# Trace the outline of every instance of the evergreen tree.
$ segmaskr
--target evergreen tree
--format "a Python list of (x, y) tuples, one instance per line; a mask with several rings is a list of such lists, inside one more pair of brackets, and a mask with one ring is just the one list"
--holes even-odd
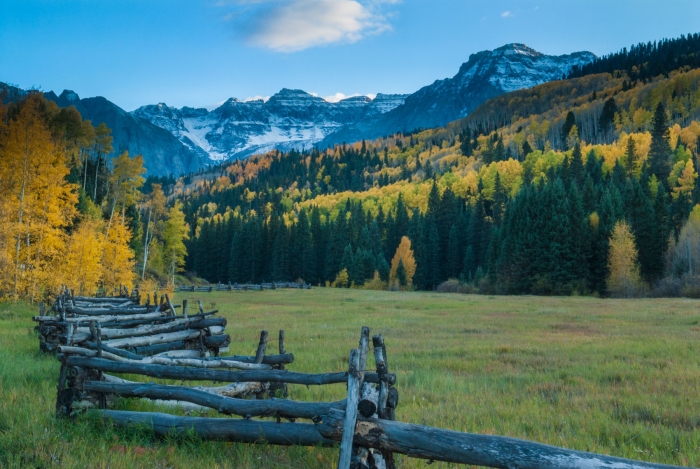
[(564, 150), (568, 150), (568, 139), (571, 129), (576, 125), (575, 116), (572, 111), (568, 111), (563, 126), (561, 130), (561, 138), (562, 146)]
[(579, 141), (574, 146), (572, 153), (571, 161), (569, 167), (569, 173), (571, 180), (575, 183), (577, 187), (581, 187), (584, 179), (584, 170), (583, 163), (582, 154)]
[(635, 142), (631, 135), (629, 136), (626, 151), (626, 156), (625, 167), (627, 174), (630, 178), (635, 176), (638, 165), (638, 155), (637, 155)]
[[(669, 133), (666, 117), (666, 112), (663, 103), (659, 102), (655, 110), (652, 122), (652, 132), (651, 130), (652, 141), (649, 153), (650, 171), (661, 181), (665, 181), (670, 173), (671, 167), (670, 159), (672, 151), (668, 141)], [(644, 269), (642, 266), (642, 274)]]
[(407, 279), (406, 270), (404, 265), (403, 260), (399, 260), (398, 265), (396, 271), (396, 279), (400, 286), (406, 287), (407, 283)]

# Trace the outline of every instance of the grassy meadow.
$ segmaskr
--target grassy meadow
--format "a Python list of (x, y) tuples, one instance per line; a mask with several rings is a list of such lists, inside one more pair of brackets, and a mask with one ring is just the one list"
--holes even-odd
[[(296, 357), (289, 369), (308, 373), (346, 370), (349, 350), (357, 345), (362, 324), (385, 336), (390, 370), (396, 373), (399, 393), (398, 420), (470, 432), (511, 436), (570, 448), (677, 465), (700, 466), (700, 311), (697, 300), (673, 299), (608, 300), (585, 297), (495, 297), (418, 292), (412, 293), (325, 289), (305, 291), (226, 292), (176, 295), (175, 301), (202, 299), (206, 308), (215, 307), (228, 319), (227, 331), (232, 336), (231, 354), (253, 354), (261, 328), (276, 338), (278, 329), (286, 329), (286, 349)], [(4, 303), (0, 305), (0, 467), (209, 468), (334, 468), (337, 456), (336, 449), (292, 448), (199, 441), (195, 438), (157, 439), (147, 432), (113, 429), (88, 414), (72, 421), (53, 418), (59, 364), (54, 357), (40, 355), (31, 317), (37, 309), (23, 304)], [(290, 398), (302, 400), (330, 400), (344, 397), (343, 385), (312, 388), (290, 385)], [(427, 461), (399, 457), (399, 468), (427, 467)], [(156, 410), (149, 404), (133, 400), (120, 402), (120, 408)], [(276, 352), (276, 341), (268, 344), (269, 353)], [(437, 462), (430, 467), (457, 467)]]

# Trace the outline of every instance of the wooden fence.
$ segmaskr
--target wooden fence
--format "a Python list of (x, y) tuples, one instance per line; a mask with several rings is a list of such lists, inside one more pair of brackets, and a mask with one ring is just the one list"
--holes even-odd
[[(396, 386), (396, 376), (389, 372), (386, 347), (382, 335), (372, 337), (373, 371), (369, 371), (370, 329), (363, 326), (358, 348), (350, 350), (347, 371), (316, 374), (291, 372), (284, 366), (293, 363), (293, 356), (285, 351), (284, 331), (280, 331), (278, 355), (267, 355), (267, 331), (262, 331), (255, 355), (243, 355), (193, 358), (126, 356), (106, 347), (99, 330), (94, 332), (95, 346), (57, 346), (58, 356), (61, 362), (56, 409), (58, 415), (73, 415), (82, 409), (97, 409), (102, 418), (119, 426), (143, 425), (149, 427), (158, 435), (182, 434), (193, 431), (203, 439), (282, 445), (339, 446), (338, 469), (395, 469), (394, 454), (399, 453), (415, 458), (498, 468), (545, 469), (607, 468), (630, 469), (674, 467), (576, 451), (505, 437), (464, 433), (395, 421), (399, 396)], [(244, 418), (188, 417), (159, 412), (140, 412), (109, 410), (117, 398), (151, 399), (165, 409), (205, 410), (212, 409), (224, 415), (236, 415)], [(287, 385), (320, 385), (347, 384), (347, 399), (333, 402), (301, 402), (287, 399)], [(113, 375), (117, 373), (181, 381), (204, 381), (228, 384), (216, 386), (189, 386), (128, 381)]]
[(251, 283), (245, 284), (237, 284), (239, 283), (229, 284), (201, 285), (200, 286), (192, 285), (190, 286), (180, 285), (176, 287), (176, 292), (198, 292), (229, 291), (255, 291), (281, 289), (302, 289), (306, 290), (312, 288), (310, 284), (305, 283), (287, 282), (272, 282), (268, 283), (253, 284)]
[[(187, 300), (183, 300), (182, 305), (173, 305), (168, 295), (161, 295), (159, 304), (154, 292), (152, 304), (150, 295), (146, 296), (145, 304), (141, 305), (141, 294), (136, 290), (130, 294), (128, 290), (120, 288), (121, 296), (96, 298), (75, 296), (66, 287), (57, 297), (51, 309), (47, 312), (44, 304), (40, 304), (40, 315), (32, 318), (38, 323), (35, 329), (38, 334), (41, 351), (54, 353), (74, 346), (94, 353), (99, 350), (126, 359), (132, 359), (138, 356), (154, 356), (158, 358), (194, 358), (216, 356), (228, 350), (230, 336), (225, 334), (226, 318), (214, 317), (218, 310), (205, 312), (200, 301), (198, 314), (189, 314)], [(181, 309), (181, 315), (177, 314), (176, 309)]]

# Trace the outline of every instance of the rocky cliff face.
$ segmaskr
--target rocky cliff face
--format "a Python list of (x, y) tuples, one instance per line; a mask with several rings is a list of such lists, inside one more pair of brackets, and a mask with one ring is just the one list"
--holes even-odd
[(77, 94), (69, 90), (65, 90), (58, 96), (52, 92), (44, 93), (46, 98), (54, 101), (61, 107), (75, 106), (84, 119), (90, 119), (94, 126), (104, 122), (112, 131), (114, 152), (109, 156), (116, 156), (124, 151), (128, 151), (130, 155), (142, 155), (147, 172), (152, 175), (165, 175), (172, 174), (176, 176), (195, 171), (205, 166), (209, 161), (206, 153), (198, 153), (183, 145), (171, 132), (127, 112), (103, 97), (99, 97), (80, 99)]
[(345, 125), (374, 117), (395, 108), (404, 102), (405, 95), (377, 95), (373, 100), (365, 96), (354, 97), (331, 103), (300, 90), (283, 89), (266, 101), (258, 100), (243, 102), (233, 97), (209, 113), (206, 109), (196, 109), (185, 107), (181, 109), (170, 107), (163, 103), (141, 107), (132, 113), (136, 117), (144, 119), (170, 132), (192, 151), (216, 161), (243, 157), (277, 148), (283, 150), (309, 148)]
[(355, 141), (361, 138), (375, 138), (395, 132), (440, 126), (461, 118), (489, 99), (502, 94), (524, 88), (529, 88), (546, 82), (560, 79), (571, 70), (572, 66), (590, 63), (596, 56), (589, 52), (577, 52), (569, 55), (551, 56), (540, 53), (522, 44), (509, 44), (492, 51), (483, 51), (470, 56), (468, 62), (464, 63), (454, 77), (436, 81), (432, 84), (421, 89), (407, 97), (404, 104), (382, 115), (345, 126), (327, 137), (320, 145), (323, 146), (344, 141)]

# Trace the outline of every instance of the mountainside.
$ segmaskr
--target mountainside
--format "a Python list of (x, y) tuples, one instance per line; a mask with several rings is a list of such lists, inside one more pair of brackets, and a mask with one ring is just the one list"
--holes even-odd
[(89, 119), (95, 125), (104, 122), (112, 131), (114, 152), (109, 156), (116, 156), (124, 151), (128, 151), (131, 156), (142, 154), (148, 174), (154, 175), (181, 174), (195, 171), (205, 166), (207, 160), (205, 155), (194, 152), (183, 144), (169, 132), (151, 123), (147, 120), (134, 116), (103, 97), (98, 97), (81, 99), (74, 91), (64, 90), (58, 97), (53, 91), (43, 94), (46, 98), (55, 102), (60, 107), (75, 106), (84, 119)]
[(591, 52), (581, 52), (559, 56), (547, 56), (521, 44), (510, 44), (492, 51), (484, 51), (471, 55), (468, 62), (464, 63), (455, 77), (437, 81), (410, 95), (391, 95), (379, 94), (373, 99), (364, 96), (349, 98), (336, 103), (331, 103), (300, 90), (283, 89), (265, 102), (261, 100), (242, 102), (233, 97), (213, 111), (185, 107), (179, 110), (163, 104), (143, 106), (132, 113), (170, 132), (192, 151), (216, 161), (239, 158), (275, 149), (284, 150), (309, 148), (315, 145), (322, 147), (338, 143), (371, 139), (396, 132), (439, 126), (463, 117), (488, 99), (515, 90), (532, 87), (548, 81), (559, 79), (576, 67), (590, 63), (596, 57)]
[(143, 154), (149, 174), (155, 175), (178, 174), (195, 171), (213, 162), (240, 158), (277, 149), (282, 151), (308, 149), (314, 146), (324, 147), (343, 142), (349, 143), (417, 129), (440, 126), (464, 117), (488, 99), (510, 92), (555, 80), (593, 61), (596, 56), (589, 52), (577, 52), (569, 55), (551, 56), (540, 53), (522, 44), (509, 44), (492, 51), (483, 51), (472, 55), (453, 78), (439, 80), (409, 95), (377, 94), (374, 99), (364, 96), (352, 97), (333, 103), (300, 90), (283, 89), (267, 100), (241, 101), (232, 97), (214, 110), (186, 107), (178, 109), (163, 103), (143, 106), (129, 113), (102, 97), (82, 99), (72, 91), (66, 90), (59, 96), (52, 92), (44, 95), (62, 107), (74, 105), (83, 117), (97, 124), (104, 122), (113, 131), (115, 155), (127, 149), (130, 154)]
[(529, 88), (554, 80), (559, 80), (572, 69), (592, 62), (597, 57), (589, 52), (578, 52), (567, 55), (553, 56), (543, 54), (522, 44), (508, 44), (492, 51), (484, 51), (470, 55), (468, 62), (464, 63), (454, 77), (437, 81), (408, 96), (404, 104), (383, 115), (344, 127), (321, 142), (321, 146), (337, 143), (376, 138), (395, 132), (402, 132), (445, 125), (449, 122), (464, 117), (478, 106), (491, 98), (520, 89)]
[(309, 148), (346, 124), (380, 115), (402, 104), (406, 96), (379, 94), (373, 99), (363, 96), (348, 98), (334, 104), (300, 90), (283, 89), (266, 101), (258, 100), (244, 102), (232, 97), (219, 107), (210, 112), (205, 109), (195, 109), (187, 107), (176, 109), (163, 103), (141, 107), (132, 113), (136, 117), (144, 119), (170, 132), (192, 151), (215, 160), (235, 159), (277, 148), (283, 150)]

